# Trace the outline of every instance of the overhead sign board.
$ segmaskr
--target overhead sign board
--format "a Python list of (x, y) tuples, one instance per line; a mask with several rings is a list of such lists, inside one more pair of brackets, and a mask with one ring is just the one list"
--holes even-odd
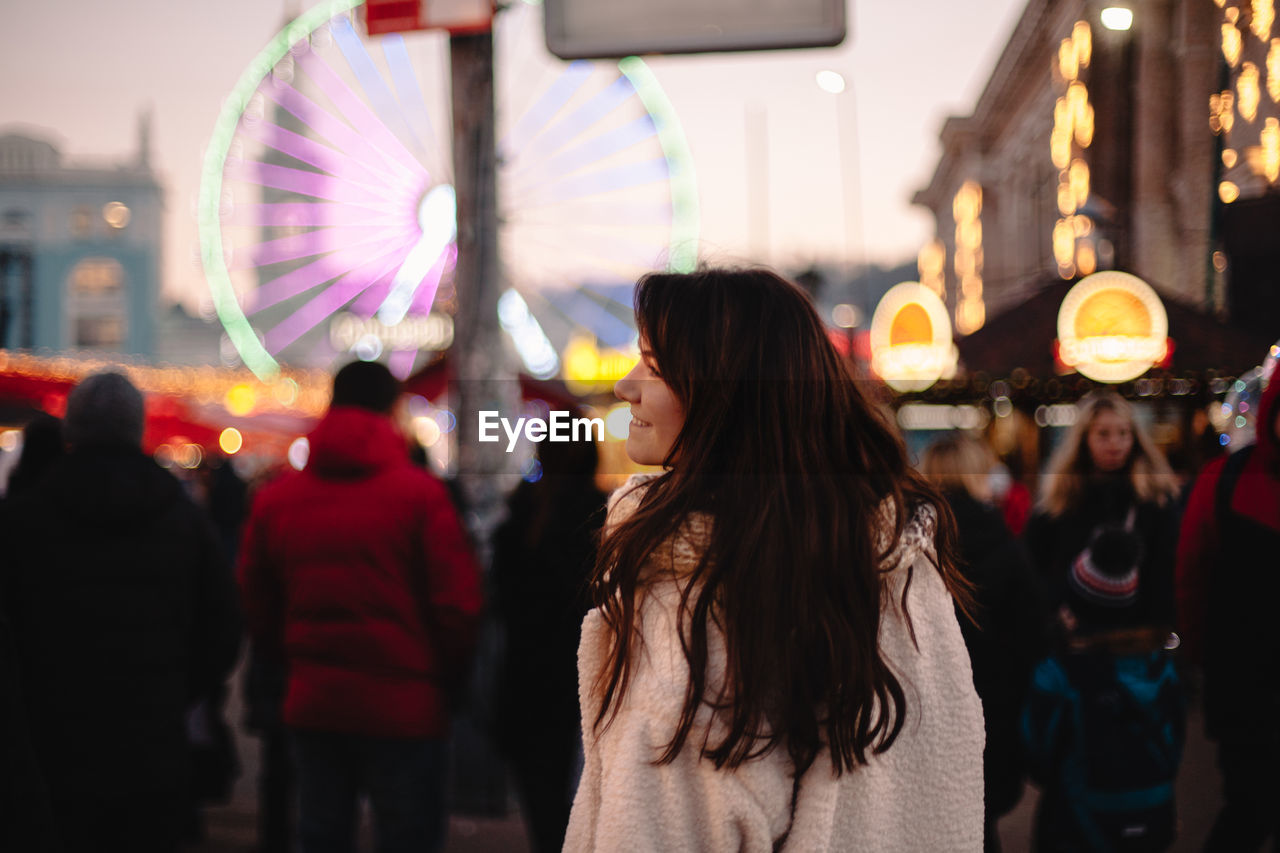
[(835, 46), (843, 41), (846, 34), (846, 0), (699, 0), (693, 3), (683, 0), (544, 0), (547, 48), (554, 54), (565, 59), (626, 57), (632, 55), (693, 53)]
[(946, 307), (934, 291), (916, 282), (903, 282), (890, 289), (882, 298), (875, 309), (870, 328), (871, 365), (873, 372), (892, 388), (900, 392), (919, 391), (927, 389), (939, 379), (954, 376), (959, 355), (952, 339), (952, 330)]
[(1144, 281), (1130, 274), (1117, 271), (1104, 271), (1082, 278), (1065, 296), (1058, 314), (1058, 358), (1066, 366), (1095, 381), (1117, 383), (1137, 378), (1165, 358), (1169, 347), (1167, 314), (1156, 292)]
[(441, 29), (457, 34), (484, 32), (491, 28), (493, 9), (492, 0), (365, 0), (362, 13), (369, 36), (416, 30)]

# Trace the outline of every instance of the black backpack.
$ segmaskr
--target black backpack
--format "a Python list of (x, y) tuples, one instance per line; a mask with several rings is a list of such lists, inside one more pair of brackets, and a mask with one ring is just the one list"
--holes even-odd
[(1062, 662), (1069, 680), (1078, 692), (1077, 772), (1063, 775), (1064, 793), (1083, 818), (1080, 830), (1103, 844), (1096, 849), (1123, 851), (1164, 850), (1174, 841), (1176, 821), (1174, 787), (1185, 735), (1186, 715), (1183, 690), (1170, 655), (1162, 650), (1122, 656), (1094, 652), (1066, 656)]

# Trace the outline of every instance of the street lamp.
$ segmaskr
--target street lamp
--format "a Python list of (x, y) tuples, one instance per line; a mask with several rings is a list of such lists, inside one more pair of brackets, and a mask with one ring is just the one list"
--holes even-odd
[(1110, 6), (1103, 9), (1100, 14), (1101, 23), (1109, 30), (1118, 31), (1127, 31), (1131, 28), (1133, 20), (1133, 13), (1131, 9), (1119, 6)]
[(836, 326), (843, 329), (846, 351), (846, 356), (851, 366), (856, 364), (854, 345), (854, 331), (861, 321), (861, 313), (857, 307), (851, 304), (842, 303), (834, 306), (832, 310), (832, 319)]
[[(846, 145), (844, 123), (841, 113), (841, 102), (848, 86), (843, 75), (836, 71), (827, 69), (816, 73), (815, 80), (820, 89), (836, 98), (834, 112), (836, 127), (837, 158), (840, 175), (844, 257), (844, 265), (851, 265), (852, 249), (850, 234), (855, 210), (849, 183), (850, 177), (857, 177), (856, 172), (858, 167), (855, 150), (854, 156), (853, 175), (849, 174), (845, 164), (845, 155)], [(856, 147), (857, 141), (856, 133), (852, 140)], [(853, 93), (850, 88), (848, 97), (852, 97)]]
[(830, 70), (823, 70), (816, 73), (815, 77), (817, 84), (822, 90), (831, 94), (836, 95), (843, 93), (846, 87), (846, 83), (844, 77), (837, 72)]

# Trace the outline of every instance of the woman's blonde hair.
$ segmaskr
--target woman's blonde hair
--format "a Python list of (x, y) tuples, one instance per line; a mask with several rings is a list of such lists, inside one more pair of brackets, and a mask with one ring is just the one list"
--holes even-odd
[(936, 440), (928, 446), (922, 455), (920, 471), (931, 483), (941, 490), (964, 490), (972, 497), (980, 501), (990, 501), (992, 496), (988, 475), (995, 464), (995, 457), (986, 444), (967, 434), (959, 433)]
[(1133, 437), (1132, 449), (1123, 469), (1136, 497), (1142, 501), (1153, 501), (1162, 505), (1177, 493), (1178, 482), (1166, 459), (1137, 420), (1132, 405), (1113, 391), (1093, 391), (1082, 398), (1077, 408), (1077, 420), (1051, 458), (1042, 480), (1039, 506), (1051, 516), (1059, 516), (1077, 506), (1082, 497), (1087, 479), (1095, 470), (1087, 444), (1088, 433), (1097, 417), (1104, 412), (1114, 412), (1129, 423)]

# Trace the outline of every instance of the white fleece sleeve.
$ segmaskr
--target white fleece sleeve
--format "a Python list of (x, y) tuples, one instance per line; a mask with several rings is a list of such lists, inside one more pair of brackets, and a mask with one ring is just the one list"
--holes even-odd
[(565, 847), (566, 851), (654, 851), (771, 851), (774, 837), (784, 832), (789, 815), (790, 780), (774, 760), (754, 760), (735, 770), (716, 770), (712, 762), (699, 756), (710, 713), (704, 705), (684, 747), (671, 764), (656, 765), (675, 731), (683, 701), (688, 671), (675, 634), (673, 599), (678, 602), (678, 592), (671, 590), (650, 600), (644, 608), (643, 645), (623, 707), (608, 728), (594, 734), (587, 719), (585, 736), (586, 766), (575, 803)]

